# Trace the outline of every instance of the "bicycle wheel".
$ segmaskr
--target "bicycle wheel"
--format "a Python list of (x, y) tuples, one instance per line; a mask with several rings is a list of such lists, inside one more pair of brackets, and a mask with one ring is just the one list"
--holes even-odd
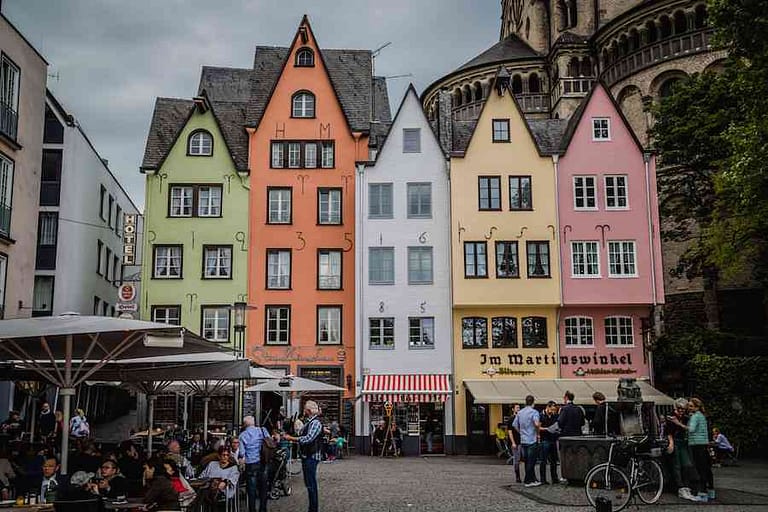
[(596, 500), (601, 497), (607, 499), (612, 503), (612, 512), (617, 512), (626, 507), (630, 500), (631, 492), (630, 481), (626, 474), (621, 470), (615, 466), (604, 463), (596, 466), (590, 470), (585, 478), (585, 488), (587, 497), (589, 502), (592, 507), (596, 507)]
[(636, 479), (633, 486), (641, 501), (647, 504), (653, 504), (658, 501), (663, 491), (664, 483), (663, 473), (658, 461), (646, 459), (637, 460)]

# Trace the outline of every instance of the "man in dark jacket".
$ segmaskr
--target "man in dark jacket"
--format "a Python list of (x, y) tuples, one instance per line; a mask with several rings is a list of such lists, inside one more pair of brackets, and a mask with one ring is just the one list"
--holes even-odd
[(561, 432), (561, 436), (565, 437), (570, 436), (582, 436), (582, 428), (585, 423), (585, 417), (582, 409), (574, 405), (573, 401), (575, 397), (572, 392), (566, 390), (564, 397), (564, 404), (561, 408), (558, 418), (558, 425)]

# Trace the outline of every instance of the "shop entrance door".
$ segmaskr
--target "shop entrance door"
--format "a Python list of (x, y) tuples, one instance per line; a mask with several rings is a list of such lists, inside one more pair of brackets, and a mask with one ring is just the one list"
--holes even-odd
[(420, 455), (441, 455), (445, 453), (444, 441), (445, 423), (445, 416), (444, 403), (439, 402), (433, 403), (422, 403), (419, 408), (420, 414), (419, 418), (421, 435), (420, 438)]
[(484, 404), (475, 404), (474, 399), (470, 393), (467, 393), (467, 407), (468, 451), (469, 455), (483, 455), (489, 453), (488, 445), (489, 443), (489, 406)]

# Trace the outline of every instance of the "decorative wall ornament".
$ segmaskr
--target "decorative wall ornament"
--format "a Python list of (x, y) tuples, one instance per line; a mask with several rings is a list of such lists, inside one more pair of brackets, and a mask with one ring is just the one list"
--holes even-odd
[(428, 234), (427, 232), (423, 232), (418, 235), (418, 242), (422, 244), (426, 243), (428, 240)]
[(303, 250), (306, 246), (306, 241), (303, 236), (303, 232), (301, 231), (296, 231), (297, 237), (297, 238), (300, 242), (300, 246), (296, 250), (299, 251)]
[(246, 243), (246, 236), (244, 232), (243, 231), (239, 231), (235, 233), (234, 237), (235, 241), (240, 242), (241, 246), (241, 251), (243, 252), (247, 252)]
[(189, 312), (192, 313), (193, 311), (193, 302), (197, 300), (198, 296), (196, 293), (192, 292), (191, 293), (187, 293), (186, 296), (189, 301)]
[(523, 237), (523, 235), (526, 230), (528, 229), (527, 226), (523, 226), (521, 229), (520, 234), (515, 237), (519, 239)]
[(563, 241), (567, 241), (567, 233), (572, 232), (573, 229), (571, 225), (565, 225), (563, 228)]
[(354, 175), (350, 174), (346, 174), (341, 176), (341, 179), (343, 186), (345, 194), (347, 194), (348, 190), (348, 185), (349, 181), (354, 179)]
[(156, 232), (155, 232), (152, 230), (148, 230), (147, 233), (148, 242), (151, 243), (153, 243), (156, 239)]
[(602, 245), (604, 248), (605, 246), (605, 230), (609, 231), (611, 230), (610, 225), (606, 224), (602, 224), (604, 225), (597, 225), (595, 226), (595, 230), (601, 229)]
[(550, 229), (550, 230), (552, 234), (552, 238), (554, 241), (556, 234), (556, 230), (555, 226), (550, 224), (551, 225), (547, 225), (547, 228)]
[(226, 182), (227, 186), (227, 194), (230, 194), (231, 190), (231, 181), (234, 176), (234, 174), (229, 173), (231, 174), (224, 174), (223, 177)]
[(493, 232), (499, 229), (495, 226), (491, 226), (488, 234), (483, 237), (487, 240), (490, 240), (493, 236)]
[(354, 245), (353, 239), (351, 238), (353, 234), (354, 233), (345, 232), (344, 235), (344, 239), (347, 243), (348, 245), (349, 246), (344, 249), (343, 248), (343, 252), (347, 252), (351, 251)]
[(302, 196), (305, 192), (305, 181), (311, 178), (310, 177), (310, 176), (306, 174), (300, 174), (296, 176), (298, 177), (297, 178), (301, 183), (301, 190)]
[(162, 192), (163, 181), (167, 179), (169, 174), (165, 173), (159, 173), (158, 175), (157, 173), (159, 187), (159, 191)]
[(466, 231), (466, 228), (463, 227), (459, 221), (458, 224), (458, 241), (461, 242), (462, 240), (462, 233)]

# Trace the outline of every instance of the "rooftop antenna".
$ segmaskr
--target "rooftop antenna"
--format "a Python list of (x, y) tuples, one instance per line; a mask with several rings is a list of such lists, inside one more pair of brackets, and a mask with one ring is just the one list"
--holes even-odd
[(49, 73), (48, 72), (47, 77), (51, 79), (55, 79), (58, 82), (60, 80), (60, 76), (58, 71), (54, 72), (56, 73)]
[[(373, 83), (373, 78), (376, 76), (375, 71), (375, 61), (376, 57), (380, 54), (382, 50), (391, 45), (393, 42), (389, 41), (375, 49), (371, 53), (372, 77), (372, 85)], [(375, 92), (371, 97), (370, 107), (369, 112), (369, 119), (371, 122), (376, 120), (374, 119), (375, 105)]]

